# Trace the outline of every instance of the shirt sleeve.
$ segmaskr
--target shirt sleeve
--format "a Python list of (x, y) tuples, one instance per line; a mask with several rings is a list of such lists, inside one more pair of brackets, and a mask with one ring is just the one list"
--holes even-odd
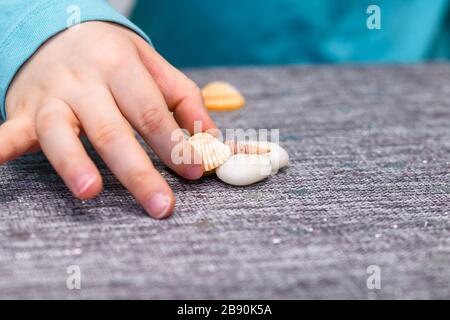
[(90, 21), (105, 21), (118, 23), (136, 32), (149, 42), (151, 41), (140, 29), (115, 10), (104, 0), (0, 0), (0, 105), (2, 117), (6, 120), (5, 103), (6, 93), (15, 75), (21, 67), (48, 39), (71, 26), (78, 23)]

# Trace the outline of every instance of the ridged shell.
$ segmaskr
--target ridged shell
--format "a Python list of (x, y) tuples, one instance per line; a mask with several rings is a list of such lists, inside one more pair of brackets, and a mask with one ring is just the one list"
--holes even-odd
[(213, 136), (207, 133), (198, 133), (193, 136), (188, 140), (196, 152), (202, 156), (203, 165), (205, 172), (211, 171), (220, 166), (231, 156), (231, 151), (229, 147), (217, 139)]
[(225, 141), (225, 144), (230, 147), (232, 154), (263, 154), (270, 153), (271, 150), (270, 147), (265, 146), (261, 146), (256, 143), (257, 144), (249, 144), (244, 142), (234, 141)]
[(241, 93), (233, 86), (226, 82), (217, 81), (208, 84), (202, 89), (202, 93), (207, 109), (214, 111), (223, 111), (234, 110), (242, 108), (245, 104), (245, 100)]

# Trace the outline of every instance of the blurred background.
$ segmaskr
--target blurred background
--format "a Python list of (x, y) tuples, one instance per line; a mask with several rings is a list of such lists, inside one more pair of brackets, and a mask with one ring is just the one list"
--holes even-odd
[(125, 15), (129, 16), (129, 15), (134, 8), (135, 4), (136, 4), (136, 0), (109, 0), (110, 4), (114, 6), (118, 11)]
[(158, 51), (177, 67), (227, 66), (234, 65), (265, 65), (321, 63), (407, 63), (441, 59), (448, 59), (450, 55), (450, 0), (310, 0), (164, 0), (111, 0), (112, 4), (126, 15), (149, 35)]

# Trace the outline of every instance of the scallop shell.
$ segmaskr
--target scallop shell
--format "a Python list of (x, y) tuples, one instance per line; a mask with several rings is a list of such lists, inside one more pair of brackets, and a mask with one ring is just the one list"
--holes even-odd
[(229, 147), (217, 139), (213, 136), (207, 133), (198, 133), (188, 139), (189, 143), (191, 144), (195, 151), (201, 155), (203, 165), (205, 172), (211, 171), (225, 163), (231, 155), (231, 151)]
[(230, 147), (232, 154), (263, 154), (270, 153), (271, 149), (267, 146), (262, 146), (256, 143), (256, 144), (252, 143), (252, 144), (244, 142), (234, 141), (225, 141), (225, 144)]
[(202, 93), (207, 109), (214, 111), (223, 111), (234, 110), (242, 108), (245, 104), (245, 100), (241, 93), (233, 86), (226, 82), (217, 81), (208, 84), (202, 89)]

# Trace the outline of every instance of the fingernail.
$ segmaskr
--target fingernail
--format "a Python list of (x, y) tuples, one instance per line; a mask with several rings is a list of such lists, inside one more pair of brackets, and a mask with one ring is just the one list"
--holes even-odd
[(159, 219), (164, 218), (167, 214), (169, 210), (170, 206), (170, 197), (162, 193), (155, 193), (150, 196), (146, 206), (146, 208), (149, 214), (153, 217)]
[(75, 184), (75, 192), (77, 195), (81, 195), (89, 189), (95, 181), (96, 177), (94, 177), (96, 176), (89, 173), (85, 173), (87, 174), (81, 174), (81, 175), (77, 177)]
[(191, 165), (186, 169), (185, 174), (184, 173), (186, 179), (195, 180), (200, 178), (203, 174), (203, 169), (202, 165)]

